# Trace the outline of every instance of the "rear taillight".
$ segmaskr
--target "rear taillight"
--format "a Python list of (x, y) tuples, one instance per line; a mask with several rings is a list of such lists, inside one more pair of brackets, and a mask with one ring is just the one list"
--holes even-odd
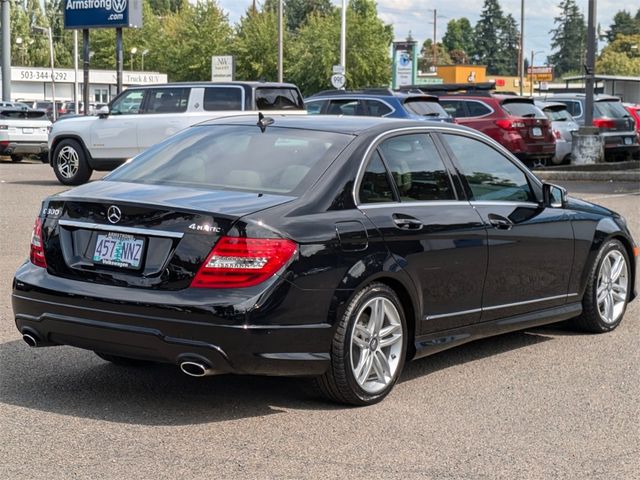
[(503, 129), (508, 130), (514, 130), (518, 128), (523, 128), (525, 127), (525, 123), (521, 121), (518, 121), (514, 120), (514, 121), (507, 119), (501, 119), (495, 121), (496, 125)]
[(562, 135), (561, 135), (560, 131), (554, 129), (553, 132), (554, 137), (558, 140), (560, 140), (562, 139)]
[(191, 287), (202, 288), (240, 288), (254, 286), (268, 279), (284, 266), (291, 258), (297, 250), (297, 244), (287, 239), (257, 238), (238, 238), (225, 236), (219, 240), (191, 283)]
[(614, 120), (605, 118), (601, 118), (597, 119), (593, 119), (593, 126), (599, 128), (610, 129), (615, 127), (615, 123)]
[(41, 267), (46, 268), (47, 266), (45, 258), (42, 236), (42, 220), (38, 217), (35, 222), (33, 230), (31, 239), (30, 254), (30, 261), (35, 265)]

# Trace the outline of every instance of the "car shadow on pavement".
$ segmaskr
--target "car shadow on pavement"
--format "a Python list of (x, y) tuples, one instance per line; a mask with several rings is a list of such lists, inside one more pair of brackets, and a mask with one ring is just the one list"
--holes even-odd
[[(153, 364), (142, 367), (128, 367), (116, 366), (104, 361), (88, 351), (69, 347), (29, 348), (20, 340), (0, 344), (0, 403), (8, 404), (53, 413), (121, 423), (165, 426), (199, 424), (278, 414), (288, 409), (303, 410), (331, 410), (349, 408), (342, 405), (336, 405), (312, 397), (306, 391), (303, 380), (296, 378), (223, 375), (198, 378), (187, 377), (174, 366)], [(407, 364), (399, 382), (409, 381), (452, 366), (496, 355), (550, 340), (550, 337), (528, 332), (517, 332), (474, 342)]]
[(50, 180), (31, 180), (19, 181), (5, 182), (8, 184), (18, 185), (49, 186), (58, 186), (65, 189), (71, 188), (60, 184), (55, 178)]

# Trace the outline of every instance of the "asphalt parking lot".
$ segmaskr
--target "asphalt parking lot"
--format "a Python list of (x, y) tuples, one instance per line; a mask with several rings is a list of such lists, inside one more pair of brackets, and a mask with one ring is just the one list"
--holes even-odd
[[(0, 158), (0, 407), (0, 479), (59, 479), (364, 478), (447, 479), (584, 478), (625, 479), (640, 478), (640, 299), (631, 304), (619, 329), (607, 335), (580, 335), (562, 325), (515, 333), (477, 342), (408, 364), (398, 385), (383, 403), (367, 408), (345, 408), (308, 398), (295, 379), (225, 376), (191, 379), (170, 366), (127, 368), (110, 365), (89, 352), (67, 347), (28, 349), (15, 328), (10, 302), (12, 273), (28, 255), (30, 232), (42, 198), (62, 189), (49, 166), (31, 160), (17, 165)], [(640, 185), (600, 182), (596, 183), (565, 183), (573, 195), (605, 205), (625, 215), (637, 242), (640, 238)]]

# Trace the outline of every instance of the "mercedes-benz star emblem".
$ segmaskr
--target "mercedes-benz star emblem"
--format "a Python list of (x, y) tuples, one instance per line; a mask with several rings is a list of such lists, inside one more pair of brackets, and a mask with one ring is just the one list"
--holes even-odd
[(121, 220), (122, 214), (120, 209), (116, 206), (113, 205), (108, 208), (107, 213), (107, 218), (109, 222), (113, 224), (117, 223)]

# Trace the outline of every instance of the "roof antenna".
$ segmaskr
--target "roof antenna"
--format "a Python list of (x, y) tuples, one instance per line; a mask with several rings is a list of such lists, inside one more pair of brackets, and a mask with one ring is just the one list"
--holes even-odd
[(257, 125), (260, 129), (262, 133), (264, 133), (266, 129), (266, 127), (274, 123), (274, 119), (270, 117), (266, 117), (261, 113), (263, 112), (259, 112), (258, 115), (258, 120)]

